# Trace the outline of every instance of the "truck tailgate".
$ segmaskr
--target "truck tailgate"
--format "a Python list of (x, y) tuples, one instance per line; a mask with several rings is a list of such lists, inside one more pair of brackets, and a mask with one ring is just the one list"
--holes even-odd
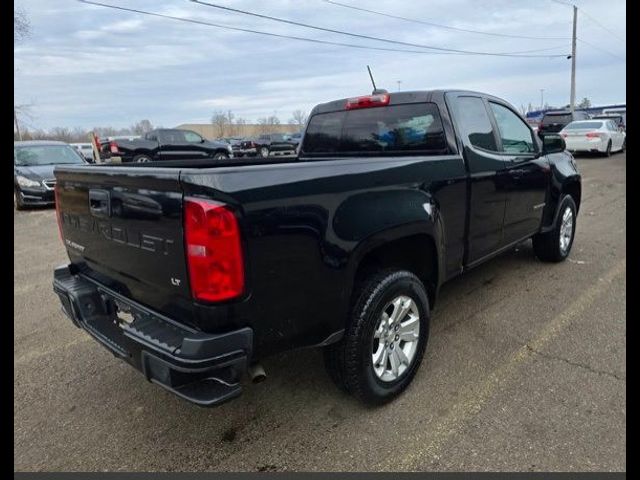
[(156, 168), (152, 172), (124, 167), (84, 166), (56, 168), (58, 212), (63, 240), (72, 265), (81, 273), (125, 296), (170, 316), (180, 315), (183, 319), (193, 309), (184, 250), (182, 212), (183, 197), (179, 181), (180, 169)]

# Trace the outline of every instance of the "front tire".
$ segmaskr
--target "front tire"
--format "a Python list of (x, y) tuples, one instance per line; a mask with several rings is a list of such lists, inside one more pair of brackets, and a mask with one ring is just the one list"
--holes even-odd
[(220, 161), (229, 159), (229, 155), (227, 153), (223, 152), (218, 152), (214, 154), (213, 159), (217, 161)]
[(577, 212), (577, 208), (573, 198), (569, 195), (562, 197), (558, 208), (559, 214), (553, 229), (549, 232), (536, 234), (533, 238), (533, 247), (535, 255), (542, 261), (549, 262), (560, 262), (565, 260), (568, 256), (571, 250), (575, 234)]
[(325, 347), (324, 354), (325, 362), (329, 375), (340, 388), (368, 404), (383, 404), (397, 397), (412, 381), (422, 360), (428, 339), (430, 314), (428, 298), (422, 282), (411, 272), (386, 270), (372, 275), (365, 280), (356, 291), (350, 319), (342, 341)]
[(261, 147), (258, 151), (258, 156), (262, 158), (267, 158), (269, 155), (269, 148), (267, 147)]
[(138, 154), (133, 157), (132, 161), (138, 163), (145, 163), (153, 161), (151, 160), (153, 159), (149, 156), (145, 154)]
[(17, 189), (18, 188), (14, 189), (14, 205), (15, 209), (19, 211), (24, 210), (26, 208), (23, 202), (22, 197), (19, 190)]

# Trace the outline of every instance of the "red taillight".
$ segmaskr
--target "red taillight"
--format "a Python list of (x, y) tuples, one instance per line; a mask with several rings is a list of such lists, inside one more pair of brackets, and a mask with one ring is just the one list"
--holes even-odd
[(220, 203), (187, 197), (184, 204), (184, 230), (186, 255), (189, 273), (191, 291), (194, 298), (198, 300), (213, 302), (228, 300), (237, 297), (244, 292), (244, 265), (239, 227), (234, 213), (226, 206)]
[(348, 110), (362, 108), (367, 108), (371, 107), (384, 106), (389, 104), (390, 98), (390, 94), (377, 94), (373, 95), (365, 96), (349, 98), (347, 101), (345, 108)]
[(600, 133), (596, 132), (588, 132), (590, 133), (586, 133), (586, 137), (589, 138), (598, 138), (602, 135)]
[(54, 188), (55, 207), (56, 211), (56, 218), (58, 226), (60, 240), (64, 244), (63, 234), (62, 227), (62, 218), (60, 201), (59, 188), (57, 184)]
[(119, 153), (119, 151), (117, 143), (114, 141), (110, 141), (109, 146), (111, 154), (112, 153)]

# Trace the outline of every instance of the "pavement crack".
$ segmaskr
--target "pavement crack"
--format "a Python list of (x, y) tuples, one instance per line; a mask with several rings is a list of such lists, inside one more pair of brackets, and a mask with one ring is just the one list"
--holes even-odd
[(578, 362), (575, 362), (562, 357), (541, 352), (542, 351), (537, 350), (528, 344), (525, 344), (525, 347), (531, 352), (544, 358), (561, 361), (570, 365), (584, 369), (590, 372), (595, 374), (608, 376), (613, 378), (619, 381), (626, 381), (626, 379), (614, 373), (609, 372), (604, 370), (599, 370), (594, 368), (589, 365)]

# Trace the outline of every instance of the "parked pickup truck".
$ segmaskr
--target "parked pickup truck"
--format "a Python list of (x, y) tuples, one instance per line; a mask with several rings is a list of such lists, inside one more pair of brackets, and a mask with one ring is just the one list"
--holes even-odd
[(262, 134), (256, 137), (246, 139), (240, 143), (240, 147), (239, 154), (245, 156), (256, 156), (265, 158), (270, 156), (289, 155), (295, 154), (295, 151), (298, 144), (299, 140), (293, 140), (290, 134), (273, 133), (271, 134)]
[(240, 394), (243, 374), (257, 381), (265, 376), (259, 362), (268, 355), (303, 347), (322, 347), (329, 375), (339, 387), (368, 403), (383, 403), (395, 397), (409, 385), (422, 359), (429, 334), (431, 313), (443, 283), (531, 237), (534, 252), (541, 261), (562, 262), (571, 251), (581, 197), (581, 178), (561, 136), (549, 134), (541, 141), (514, 108), (499, 98), (476, 92), (439, 90), (379, 94), (333, 101), (313, 108), (298, 157), (177, 164), (165, 168), (148, 164), (69, 166), (55, 168), (59, 230), (71, 262), (55, 270), (53, 287), (70, 319), (118, 357), (133, 365), (150, 381), (198, 405), (216, 405)]
[(232, 157), (232, 149), (230, 145), (224, 142), (210, 141), (205, 139), (195, 132), (189, 130), (171, 129), (156, 129), (145, 134), (141, 139), (128, 139), (109, 140), (101, 143), (101, 158), (104, 160), (119, 156), (122, 163), (135, 162), (144, 162), (191, 159), (206, 159), (223, 160)]

